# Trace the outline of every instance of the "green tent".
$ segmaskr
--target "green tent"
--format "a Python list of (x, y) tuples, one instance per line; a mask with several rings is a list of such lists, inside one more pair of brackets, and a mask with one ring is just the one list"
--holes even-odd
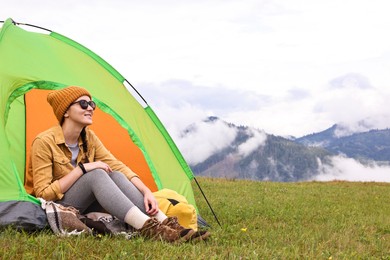
[[(5, 208), (10, 212), (14, 211), (10, 205), (19, 206), (27, 204), (39, 205), (39, 200), (27, 194), (24, 188), (26, 166), (31, 142), (36, 134), (54, 125), (56, 121), (46, 100), (47, 93), (51, 90), (73, 85), (84, 87), (89, 90), (98, 106), (92, 127), (112, 153), (140, 175), (141, 179), (154, 191), (166, 188), (174, 190), (186, 197), (190, 204), (195, 204), (191, 181), (194, 177), (192, 172), (164, 127), (148, 104), (122, 75), (96, 54), (71, 39), (52, 31), (46, 30), (39, 33), (25, 30), (11, 19), (7, 19), (3, 24), (0, 33), (0, 211)], [(0, 212), (0, 226), (10, 220), (4, 220)], [(15, 215), (26, 214), (16, 212)]]

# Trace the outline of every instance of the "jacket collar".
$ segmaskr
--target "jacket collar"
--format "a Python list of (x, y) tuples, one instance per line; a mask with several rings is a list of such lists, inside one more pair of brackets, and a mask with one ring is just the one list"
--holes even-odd
[[(55, 142), (57, 145), (60, 144), (65, 144), (65, 139), (62, 128), (60, 125), (58, 125), (52, 128), (52, 129), (54, 136)], [(79, 146), (83, 144), (82, 143), (80, 136), (78, 140)]]

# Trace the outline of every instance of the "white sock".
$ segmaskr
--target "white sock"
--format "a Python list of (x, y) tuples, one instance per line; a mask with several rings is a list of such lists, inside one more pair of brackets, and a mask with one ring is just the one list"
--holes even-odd
[(163, 222), (166, 218), (167, 220), (167, 216), (159, 210), (157, 214), (152, 217), (156, 218), (159, 222)]
[(127, 223), (133, 227), (137, 229), (141, 229), (146, 221), (150, 218), (149, 217), (141, 211), (138, 207), (134, 206), (126, 213), (124, 220)]

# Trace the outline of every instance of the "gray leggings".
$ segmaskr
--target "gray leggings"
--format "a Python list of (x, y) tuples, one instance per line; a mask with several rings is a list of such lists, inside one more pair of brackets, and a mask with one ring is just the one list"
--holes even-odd
[(72, 206), (79, 210), (81, 214), (87, 213), (87, 209), (96, 202), (100, 204), (103, 209), (122, 220), (124, 220), (125, 215), (133, 206), (137, 206), (141, 211), (145, 213), (144, 199), (143, 195), (127, 178), (123, 173), (115, 171), (108, 173), (100, 169), (95, 169), (80, 177), (64, 195), (62, 199), (56, 202), (65, 206)]

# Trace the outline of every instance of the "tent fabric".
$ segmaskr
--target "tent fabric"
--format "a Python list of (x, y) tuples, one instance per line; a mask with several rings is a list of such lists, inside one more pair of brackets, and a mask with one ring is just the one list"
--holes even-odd
[(91, 127), (111, 152), (135, 171), (152, 191), (166, 188), (174, 190), (185, 197), (191, 204), (196, 205), (191, 184), (193, 173), (161, 122), (148, 103), (141, 104), (124, 85), (125, 78), (110, 65), (90, 50), (68, 38), (55, 32), (47, 34), (28, 31), (17, 26), (11, 19), (7, 19), (1, 28), (0, 35), (0, 196), (0, 202), (11, 201), (27, 201), (39, 204), (37, 199), (27, 194), (23, 186), (29, 151), (33, 138), (40, 132), (58, 123), (46, 100), (47, 93), (52, 90), (59, 89), (72, 85), (84, 87), (91, 93), (98, 107), (94, 116), (94, 123)]
[(48, 227), (48, 225), (45, 211), (41, 207), (40, 205), (31, 202), (25, 201), (9, 201), (0, 203), (0, 227), (11, 226), (17, 229), (28, 231), (34, 231), (42, 229)]

